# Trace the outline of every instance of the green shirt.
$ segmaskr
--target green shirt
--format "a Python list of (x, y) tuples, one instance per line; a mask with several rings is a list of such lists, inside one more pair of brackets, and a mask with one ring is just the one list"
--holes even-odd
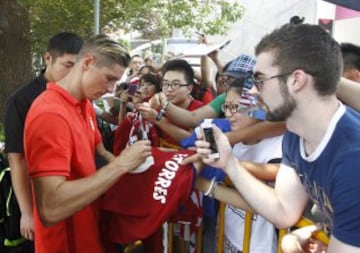
[(222, 104), (226, 103), (225, 102), (226, 94), (224, 93), (222, 94), (221, 94), (214, 99), (210, 104), (209, 102), (210, 107), (216, 112), (218, 117), (220, 116), (222, 112), (221, 108)]

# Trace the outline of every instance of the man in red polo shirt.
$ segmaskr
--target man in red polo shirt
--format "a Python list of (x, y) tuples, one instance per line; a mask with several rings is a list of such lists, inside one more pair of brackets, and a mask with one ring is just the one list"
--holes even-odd
[(140, 165), (151, 153), (150, 141), (139, 141), (127, 148), (117, 157), (112, 157), (111, 162), (97, 171), (95, 167), (95, 153), (101, 143), (101, 137), (97, 127), (95, 113), (90, 100), (98, 98), (107, 92), (111, 92), (116, 81), (120, 79), (129, 63), (130, 57), (119, 44), (105, 36), (97, 36), (88, 40), (81, 49), (77, 60), (73, 68), (64, 79), (56, 83), (48, 83), (47, 89), (35, 100), (30, 109), (25, 124), (25, 153), (33, 188), (35, 207), (34, 213), (35, 227), (35, 245), (37, 253), (59, 252), (74, 253), (90, 252), (97, 253), (105, 252), (100, 239), (98, 207), (97, 199), (124, 174)]

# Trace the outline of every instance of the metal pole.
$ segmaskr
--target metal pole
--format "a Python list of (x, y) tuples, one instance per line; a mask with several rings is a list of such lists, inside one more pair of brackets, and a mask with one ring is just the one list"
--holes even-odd
[(100, 14), (100, 0), (94, 0), (94, 33), (95, 35), (99, 34), (100, 29), (99, 28), (100, 24), (99, 20)]

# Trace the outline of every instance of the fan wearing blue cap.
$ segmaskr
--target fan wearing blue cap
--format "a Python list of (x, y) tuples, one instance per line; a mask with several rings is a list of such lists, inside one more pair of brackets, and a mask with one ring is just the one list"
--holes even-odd
[[(253, 104), (254, 98), (249, 94), (244, 94), (243, 84), (245, 80), (241, 77), (230, 84), (222, 109), (225, 114), (226, 118), (230, 123), (231, 131), (238, 131), (256, 125), (259, 121), (259, 110)], [(251, 161), (258, 163), (267, 163), (271, 161), (282, 157), (282, 153), (281, 148), (282, 144), (282, 136), (267, 138), (259, 138), (252, 141), (247, 141), (236, 143), (233, 147), (233, 152), (234, 156), (241, 160)], [(244, 234), (245, 211), (237, 208), (231, 205), (227, 205), (225, 212), (225, 228), (224, 232), (225, 238), (225, 253), (236, 248), (236, 252), (242, 252)], [(252, 232), (250, 246), (250, 252), (272, 253), (277, 251), (276, 234), (274, 226), (264, 218), (259, 215), (255, 214), (252, 223)], [(277, 170), (270, 172), (259, 170), (250, 172), (262, 179), (274, 180), (276, 176)], [(209, 187), (203, 189), (208, 192)]]
[[(234, 131), (241, 131), (246, 128), (256, 125), (263, 117), (259, 108), (255, 106), (254, 102), (256, 98), (244, 91), (245, 76), (236, 79), (231, 83), (226, 95), (224, 104), (221, 107), (227, 119), (215, 119), (211, 122), (218, 126), (223, 132)], [(282, 136), (266, 138), (260, 138), (250, 141), (245, 141), (237, 143), (233, 146), (233, 153), (238, 159), (260, 163), (267, 163), (274, 160), (279, 160), (282, 156), (281, 148)], [(225, 251), (227, 252), (231, 249), (236, 249), (236, 252), (242, 252), (242, 243), (244, 224), (245, 211), (239, 209), (234, 206), (228, 205), (225, 214)], [(260, 216), (255, 215), (253, 220), (251, 242), (251, 252), (264, 252), (271, 253), (276, 252), (277, 247), (276, 238), (276, 233), (273, 225)], [(205, 196), (203, 200), (204, 215), (208, 220), (212, 217), (216, 217), (216, 211), (214, 197), (211, 193), (213, 192), (212, 188), (220, 181), (224, 180), (225, 175), (223, 171), (209, 166), (206, 166), (202, 171), (196, 182), (196, 187), (200, 190), (204, 192)], [(273, 170), (264, 170), (259, 167), (253, 167), (256, 169), (249, 172), (260, 178), (268, 180), (274, 180), (276, 176), (277, 170), (275, 166)], [(192, 147), (196, 139), (195, 133), (193, 133), (192, 137), (182, 140), (182, 147)], [(199, 132), (198, 128), (195, 132)]]

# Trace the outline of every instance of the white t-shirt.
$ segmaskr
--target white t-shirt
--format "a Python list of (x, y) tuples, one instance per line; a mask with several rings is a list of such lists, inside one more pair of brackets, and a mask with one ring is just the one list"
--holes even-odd
[[(261, 163), (266, 163), (273, 159), (282, 157), (282, 136), (277, 136), (279, 137), (267, 138), (253, 145), (245, 145), (241, 143), (235, 144), (233, 148), (233, 152), (236, 157), (241, 160), (251, 161)], [(225, 211), (225, 236), (224, 253), (238, 253), (242, 251), (244, 231), (245, 211), (234, 207), (228, 204)], [(274, 226), (262, 217), (254, 213), (252, 221), (250, 248), (250, 253), (276, 253), (277, 249), (277, 238)]]

